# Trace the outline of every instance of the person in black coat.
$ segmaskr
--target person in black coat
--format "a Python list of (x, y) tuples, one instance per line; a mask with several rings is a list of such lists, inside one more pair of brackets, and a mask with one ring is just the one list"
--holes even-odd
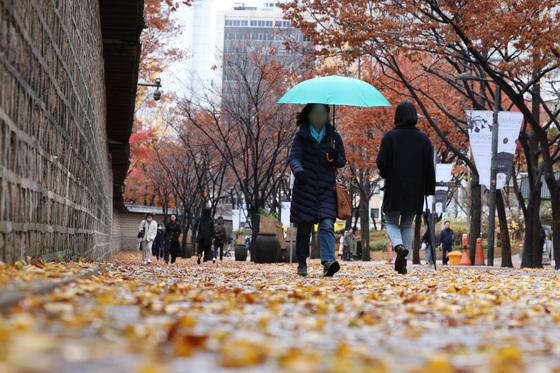
[(444, 227), (440, 233), (440, 249), (443, 252), (442, 257), (442, 264), (447, 265), (449, 260), (448, 255), (452, 250), (452, 247), (454, 239), (454, 231), (450, 228), (450, 224), (449, 220), (444, 222)]
[(165, 235), (164, 230), (162, 224), (158, 225), (157, 233), (152, 247), (152, 253), (156, 258), (156, 260), (160, 260), (159, 259), (164, 257), (165, 247)]
[(433, 160), (433, 147), (428, 137), (416, 127), (418, 117), (415, 106), (407, 101), (402, 101), (397, 107), (395, 115), (395, 128), (386, 133), (382, 139), (380, 148), (376, 162), (381, 176), (385, 181), (383, 205), (387, 226), (387, 233), (397, 255), (395, 262), (395, 268), (399, 273), (406, 274), (406, 258), (412, 245), (413, 231), (412, 224), (416, 214), (422, 213), (425, 196), (435, 194), (435, 170)]
[(211, 217), (211, 210), (208, 208), (204, 208), (202, 212), (202, 216), (199, 220), (197, 230), (198, 256), (197, 262), (200, 264), (202, 256), (204, 263), (213, 259), (212, 248), (212, 243), (214, 236), (214, 225), (213, 221)]
[(321, 251), (321, 261), (324, 266), (324, 276), (332, 276), (341, 268), (335, 257), (335, 247), (334, 224), (337, 213), (337, 207), (335, 190), (336, 178), (336, 168), (344, 167), (346, 160), (342, 138), (329, 123), (329, 106), (321, 104), (307, 104), (298, 117), (297, 123), (299, 130), (294, 138), (289, 157), (289, 163), (295, 178), (293, 189), (291, 207), (291, 221), (297, 225), (296, 246), (296, 256), (298, 260), (298, 274), (302, 276), (307, 275), (307, 269), (306, 260), (309, 255), (310, 238), (314, 224), (319, 224), (319, 236)]
[(177, 218), (175, 214), (170, 215), (170, 221), (165, 225), (166, 241), (164, 258), (166, 263), (169, 263), (169, 256), (171, 256), (171, 264), (175, 263), (176, 258), (179, 254), (180, 250), (179, 237), (181, 233), (181, 229), (180, 225), (177, 221)]

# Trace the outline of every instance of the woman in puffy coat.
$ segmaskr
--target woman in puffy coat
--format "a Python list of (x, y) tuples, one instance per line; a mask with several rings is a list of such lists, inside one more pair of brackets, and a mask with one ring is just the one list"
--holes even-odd
[(296, 256), (298, 260), (298, 268), (297, 273), (302, 276), (307, 276), (307, 269), (306, 260), (309, 255), (310, 238), (314, 224), (319, 224), (319, 236), (322, 262), (325, 276), (332, 276), (341, 268), (335, 257), (335, 246), (334, 223), (336, 219), (337, 206), (335, 190), (336, 180), (336, 168), (344, 167), (346, 160), (342, 138), (329, 122), (329, 106), (321, 104), (307, 104), (298, 116), (297, 124), (299, 129), (293, 141), (289, 158), (289, 163), (295, 178), (292, 195), (291, 212), (291, 221), (297, 225), (296, 248)]

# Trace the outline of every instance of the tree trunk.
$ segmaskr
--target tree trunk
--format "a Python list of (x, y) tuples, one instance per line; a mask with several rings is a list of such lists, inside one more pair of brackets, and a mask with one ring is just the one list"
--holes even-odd
[(534, 186), (531, 190), (527, 205), (527, 213), (525, 217), (525, 233), (522, 257), (522, 268), (542, 268), (542, 247), (540, 247), (540, 218), (539, 214), (540, 210), (540, 201), (541, 183), (539, 179), (536, 186)]
[(504, 201), (502, 191), (498, 190), (496, 194), (496, 198), (497, 210), (499, 220), (500, 232), (500, 236), (502, 252), (502, 267), (513, 267), (511, 256), (511, 246), (509, 233), (506, 214)]
[(319, 233), (314, 231), (314, 227), (312, 230), (311, 240), (310, 251), (310, 259), (319, 259), (321, 258), (320, 249), (320, 244)]
[(552, 186), (547, 182), (550, 192), (551, 197), (552, 217), (552, 224), (553, 246), (554, 250), (553, 255), (555, 262), (555, 269), (560, 269), (560, 186), (556, 182), (556, 187)]
[(362, 261), (369, 261), (370, 259), (369, 231), (369, 200), (368, 196), (364, 193), (360, 192), (360, 196), (359, 211), (361, 227), (362, 251)]
[(352, 215), (346, 220), (345, 227), (345, 231), (346, 231), (352, 227), (352, 221), (354, 208), (353, 210), (354, 192), (353, 188), (350, 188), (349, 193), (350, 200), (352, 204)]
[(421, 214), (417, 214), (415, 218), (414, 238), (413, 243), (413, 264), (421, 264), (420, 257), (420, 253), (421, 241), (420, 243), (421, 236), (422, 216)]
[(476, 246), (476, 240), (481, 237), (481, 187), (479, 183), (478, 175), (472, 174), (470, 186), (471, 190), (471, 200), (469, 232), (469, 254), (472, 264), (475, 260)]
[(259, 232), (260, 228), (260, 216), (257, 208), (252, 208), (250, 213), (251, 219), (252, 236), (251, 243), (250, 251), (251, 255), (251, 261), (255, 262), (255, 251), (254, 246), (255, 248), (255, 242)]

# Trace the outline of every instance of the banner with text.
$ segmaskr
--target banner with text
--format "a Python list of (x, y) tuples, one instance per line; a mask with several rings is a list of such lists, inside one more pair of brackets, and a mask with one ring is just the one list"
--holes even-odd
[[(493, 115), (493, 111), (466, 111), (470, 146), (479, 175), (480, 184), (490, 188), (490, 173), (492, 153), (492, 135)], [(496, 188), (501, 189), (506, 185), (511, 175), (511, 170), (514, 156), (516, 149), (516, 139), (518, 138), (523, 118), (522, 113), (501, 111), (498, 116), (499, 123)]]

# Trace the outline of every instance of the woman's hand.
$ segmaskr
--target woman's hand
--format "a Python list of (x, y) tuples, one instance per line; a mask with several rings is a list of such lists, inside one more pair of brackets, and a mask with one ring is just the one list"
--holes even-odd
[(303, 185), (307, 183), (308, 181), (307, 175), (306, 175), (305, 171), (299, 171), (295, 176), (296, 180)]
[(327, 160), (329, 163), (333, 163), (335, 162), (337, 157), (337, 153), (336, 149), (331, 148), (327, 154), (326, 155)]

